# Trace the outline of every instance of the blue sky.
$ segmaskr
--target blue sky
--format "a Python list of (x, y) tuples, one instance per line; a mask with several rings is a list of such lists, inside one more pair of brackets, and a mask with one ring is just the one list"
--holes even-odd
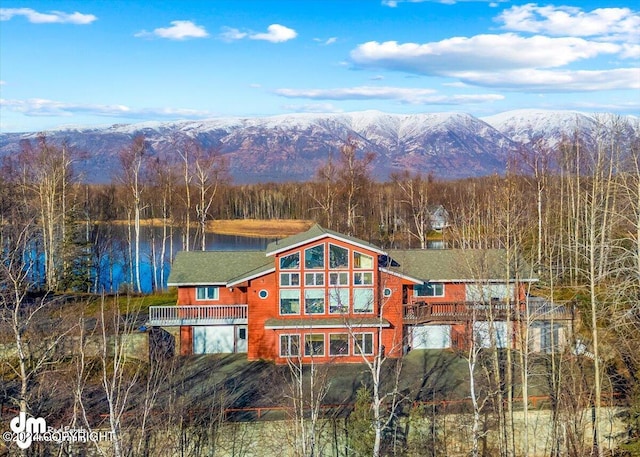
[(640, 111), (640, 10), (635, 2), (600, 2), (569, 0), (552, 3), (531, 3), (515, 1), (424, 0), (281, 0), (143, 1), (139, 0), (25, 1), (2, 0), (0, 7), (0, 132), (47, 130), (65, 125), (103, 125), (151, 120), (199, 119), (224, 116), (263, 116), (299, 112), (343, 112), (373, 110), (397, 113), (460, 111), (482, 116), (515, 109), (538, 108), (639, 115)]

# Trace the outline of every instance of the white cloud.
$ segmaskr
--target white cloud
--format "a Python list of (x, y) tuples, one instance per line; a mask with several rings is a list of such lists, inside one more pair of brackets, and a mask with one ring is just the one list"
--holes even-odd
[(321, 100), (395, 100), (407, 104), (448, 104), (477, 103), (504, 99), (503, 95), (493, 94), (454, 95), (450, 96), (437, 94), (435, 90), (429, 89), (374, 86), (359, 86), (359, 87), (324, 89), (292, 89), (284, 88), (273, 91), (278, 95), (289, 98), (303, 98)]
[(523, 37), (513, 33), (476, 35), (472, 37), (455, 37), (436, 42), (422, 44), (410, 43), (399, 44), (396, 40), (381, 43), (373, 41), (362, 44), (355, 48), (350, 54), (352, 61), (363, 67), (383, 68), (427, 75), (448, 75), (457, 71), (481, 69), (486, 70), (505, 70), (521, 68), (549, 68), (562, 66), (579, 60), (596, 57), (601, 54), (613, 54), (621, 51), (622, 47), (616, 44), (589, 41), (575, 37), (552, 38), (538, 35), (530, 37)]
[(79, 113), (98, 116), (127, 118), (132, 119), (152, 119), (160, 117), (173, 119), (180, 118), (203, 118), (213, 116), (211, 112), (188, 109), (164, 108), (145, 108), (141, 109), (131, 108), (125, 105), (109, 105), (69, 103), (44, 99), (12, 100), (0, 99), (0, 106), (11, 111), (34, 117), (43, 116), (57, 116), (70, 117)]
[(150, 32), (144, 30), (135, 34), (136, 37), (155, 37), (176, 40), (183, 40), (191, 38), (204, 38), (209, 36), (209, 35), (204, 27), (197, 25), (191, 21), (176, 20), (170, 22), (171, 26), (164, 28), (157, 28)]
[(497, 21), (504, 22), (502, 28), (515, 31), (534, 33), (541, 33), (560, 36), (605, 37), (609, 36), (621, 39), (633, 39), (638, 40), (638, 31), (640, 27), (640, 15), (628, 8), (599, 8), (586, 12), (577, 7), (561, 6), (539, 6), (533, 3), (522, 5), (517, 5), (505, 10), (497, 17)]
[(54, 11), (43, 13), (34, 10), (30, 8), (0, 8), (0, 21), (6, 21), (11, 19), (16, 16), (24, 16), (29, 22), (38, 24), (49, 23), (66, 23), (84, 25), (89, 24), (98, 19), (94, 14), (85, 14), (77, 12), (71, 13), (67, 13), (59, 11)]
[(640, 57), (640, 45), (636, 44), (623, 44), (623, 50), (620, 55), (620, 56), (624, 58), (635, 59), (639, 59)]
[(608, 70), (556, 70), (552, 71), (531, 69), (522, 69), (503, 72), (493, 72), (471, 71), (457, 73), (455, 76), (464, 82), (478, 86), (530, 92), (581, 92), (615, 90), (635, 90), (640, 89), (640, 68), (621, 68)]
[(248, 34), (241, 31), (235, 28), (227, 27), (222, 27), (222, 31), (219, 36), (223, 41), (234, 41), (239, 40), (245, 38)]
[(268, 41), (272, 43), (279, 43), (291, 40), (297, 37), (297, 33), (295, 30), (279, 24), (272, 24), (267, 27), (267, 32), (263, 33), (255, 32), (252, 31), (244, 32), (236, 28), (228, 27), (223, 27), (222, 32), (219, 36), (222, 40), (227, 42), (245, 39)]
[(327, 39), (314, 38), (314, 42), (315, 41), (324, 45), (329, 45), (333, 44), (337, 42), (337, 37), (331, 37)]
[(278, 43), (287, 41), (292, 39), (296, 37), (297, 33), (295, 30), (279, 24), (273, 24), (268, 26), (266, 33), (256, 33), (249, 35), (249, 38), (253, 40), (261, 40), (268, 41), (274, 43)]

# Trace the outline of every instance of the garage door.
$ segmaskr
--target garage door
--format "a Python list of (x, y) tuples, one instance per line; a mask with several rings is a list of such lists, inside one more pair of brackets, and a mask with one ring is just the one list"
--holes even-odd
[(443, 349), (451, 347), (451, 325), (429, 325), (427, 326), (417, 326), (413, 327), (413, 349)]
[(234, 353), (234, 326), (193, 326), (193, 354)]

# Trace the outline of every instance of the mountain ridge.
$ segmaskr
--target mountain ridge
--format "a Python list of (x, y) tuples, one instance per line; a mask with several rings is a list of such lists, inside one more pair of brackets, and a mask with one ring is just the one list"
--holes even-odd
[[(45, 132), (49, 142), (58, 143), (64, 141), (77, 150), (87, 153), (88, 157), (79, 167), (88, 182), (107, 182), (110, 175), (115, 176), (119, 171), (118, 152), (129, 144), (133, 137), (143, 134), (149, 143), (152, 154), (170, 153), (176, 140), (188, 139), (196, 141), (206, 148), (214, 147), (229, 160), (231, 174), (237, 183), (276, 181), (299, 181), (312, 179), (317, 169), (331, 157), (337, 157), (340, 146), (350, 137), (357, 141), (360, 153), (373, 152), (372, 174), (377, 179), (388, 179), (392, 173), (408, 170), (447, 179), (472, 177), (505, 172), (509, 158), (523, 151), (530, 153), (532, 144), (544, 141), (545, 147), (554, 148), (565, 138), (576, 133), (590, 139), (599, 124), (595, 116), (573, 111), (518, 110), (480, 118), (461, 112), (393, 114), (370, 110), (361, 112), (322, 114), (308, 113), (264, 117), (232, 117), (187, 121), (148, 121), (139, 123), (102, 126), (65, 126)], [(0, 133), (0, 157), (13, 155), (19, 150), (21, 141), (35, 139), (39, 132)], [(637, 117), (618, 117), (625, 126), (625, 136), (638, 135)]]

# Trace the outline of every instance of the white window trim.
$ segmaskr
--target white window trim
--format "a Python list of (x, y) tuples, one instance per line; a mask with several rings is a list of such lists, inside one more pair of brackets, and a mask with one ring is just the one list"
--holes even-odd
[[(324, 357), (327, 351), (326, 348), (327, 345), (326, 342), (327, 339), (325, 334), (323, 333), (309, 333), (304, 335), (304, 351), (303, 353), (305, 357)], [(307, 354), (306, 347), (307, 349), (307, 337), (318, 336), (318, 335), (322, 336), (323, 346), (323, 352), (320, 354)]]
[[(328, 297), (329, 314), (339, 315), (340, 314), (344, 315), (349, 313), (351, 294), (352, 289), (348, 287), (330, 287)], [(343, 298), (340, 292), (342, 290), (346, 291), (346, 303), (338, 303), (346, 309), (343, 311), (331, 311), (332, 303), (332, 293), (334, 297), (339, 299)]]
[(414, 296), (417, 297), (423, 297), (421, 298), (428, 297), (444, 297), (445, 295), (445, 284), (443, 283), (431, 283), (434, 285), (438, 285), (442, 287), (442, 294), (440, 295), (418, 295), (418, 290), (414, 288)]
[[(298, 271), (285, 271), (280, 271), (279, 282), (280, 287), (288, 287), (299, 288), (301, 284), (300, 283), (300, 272)], [(291, 284), (291, 279), (293, 275), (297, 275), (298, 277), (298, 284)], [(282, 277), (284, 276), (288, 276), (289, 278), (289, 284), (285, 286), (282, 282)]]
[[(353, 262), (354, 266), (353, 267), (354, 271), (357, 270), (372, 270), (375, 266), (375, 260), (373, 256), (357, 251), (353, 251)], [(356, 263), (355, 258), (356, 254), (361, 256), (364, 257), (371, 259), (371, 266), (364, 267), (360, 266), (356, 266)]]
[[(364, 286), (372, 286), (374, 281), (374, 272), (371, 270), (359, 270), (353, 272), (353, 284), (355, 287)], [(371, 281), (370, 283), (366, 283), (362, 281), (367, 273), (371, 273)], [(361, 275), (361, 282), (359, 283), (356, 282), (356, 275)]]
[[(304, 308), (304, 314), (307, 315), (317, 316), (318, 315), (326, 314), (327, 298), (326, 299), (325, 289), (323, 288), (315, 288), (311, 289), (305, 289), (304, 294), (303, 304)], [(311, 297), (307, 297), (307, 292), (311, 292), (312, 291), (321, 291), (322, 293), (323, 305), (323, 311), (318, 313), (307, 312), (307, 308), (306, 303), (307, 298), (313, 298)]]
[[(300, 315), (302, 309), (304, 305), (301, 298), (301, 289), (299, 288), (292, 288), (290, 289), (281, 289), (279, 294), (278, 307), (279, 315), (283, 316), (287, 316)], [(282, 292), (286, 292), (284, 291), (297, 291), (298, 293), (298, 299), (299, 303), (298, 305), (299, 309), (297, 312), (289, 313), (282, 313)]]
[[(329, 356), (332, 357), (345, 357), (350, 355), (351, 353), (351, 338), (349, 334), (347, 333), (330, 333), (328, 337), (329, 343), (328, 347), (329, 351)], [(341, 335), (346, 337), (347, 347), (347, 348), (346, 352), (341, 353), (337, 354), (332, 354), (331, 351), (331, 336), (333, 336), (334, 335)]]
[[(367, 356), (375, 354), (375, 343), (374, 336), (373, 332), (362, 332), (360, 333), (354, 333), (353, 338), (354, 336), (353, 353), (355, 355), (363, 355)], [(364, 350), (366, 346), (363, 340), (366, 335), (371, 335), (371, 353), (365, 353)], [(361, 350), (364, 352), (359, 352)]]
[[(353, 288), (353, 295), (352, 299), (353, 313), (355, 314), (370, 314), (374, 312), (375, 308), (375, 290), (373, 287), (367, 286), (369, 287)], [(370, 310), (361, 311), (356, 309), (356, 292), (361, 291), (366, 291), (364, 290), (371, 291), (371, 301), (369, 302)]]
[[(304, 276), (305, 286), (309, 286), (324, 287), (326, 283), (325, 282), (325, 275), (324, 271), (320, 271), (308, 270), (310, 271), (305, 271)], [(312, 275), (313, 278), (313, 282), (307, 282), (307, 275)], [(317, 279), (320, 275), (322, 278), (322, 284), (317, 284)]]
[[(300, 342), (300, 334), (281, 334), (278, 339), (279, 341), (279, 356), (283, 358), (287, 358), (300, 357), (300, 349), (301, 351)], [(291, 344), (291, 337), (298, 337), (298, 354), (290, 354)], [(282, 337), (287, 337), (287, 348), (288, 350), (286, 355), (283, 356)]]
[[(278, 258), (278, 264), (277, 262), (280, 271), (286, 272), (293, 271), (299, 271), (301, 268), (301, 264), (303, 259), (300, 251), (294, 251), (296, 252), (291, 252)], [(298, 266), (295, 268), (282, 268), (281, 264), (281, 260), (286, 257), (294, 255), (297, 254), (298, 256)]]
[[(219, 286), (197, 286), (195, 292), (195, 297), (196, 301), (218, 301), (219, 299), (220, 294), (220, 290)], [(206, 290), (205, 291), (205, 298), (198, 298), (198, 291), (202, 289)], [(214, 294), (214, 298), (208, 298), (208, 289), (213, 289), (215, 290)]]
[[(350, 266), (351, 262), (350, 257), (351, 257), (349, 249), (339, 245), (332, 243), (328, 243), (328, 256), (329, 256), (327, 265), (329, 270), (332, 271), (348, 270)], [(338, 248), (343, 249), (347, 251), (347, 265), (345, 266), (335, 267), (331, 267), (330, 263), (331, 251), (331, 246), (334, 246)]]
[[(304, 268), (305, 270), (314, 271), (325, 270), (326, 262), (326, 244), (321, 244), (315, 245), (304, 249), (303, 252)], [(318, 247), (322, 247), (323, 253), (323, 261), (321, 266), (313, 267), (307, 267), (306, 264), (306, 259), (307, 251)]]
[[(331, 287), (340, 287), (349, 286), (349, 272), (345, 270), (341, 271), (330, 271), (329, 274), (329, 281), (328, 286)], [(333, 274), (337, 275), (338, 282), (336, 284), (332, 284), (331, 281), (331, 275), (334, 275)], [(345, 279), (346, 277), (346, 281), (344, 284), (340, 283), (340, 275), (344, 275)]]

